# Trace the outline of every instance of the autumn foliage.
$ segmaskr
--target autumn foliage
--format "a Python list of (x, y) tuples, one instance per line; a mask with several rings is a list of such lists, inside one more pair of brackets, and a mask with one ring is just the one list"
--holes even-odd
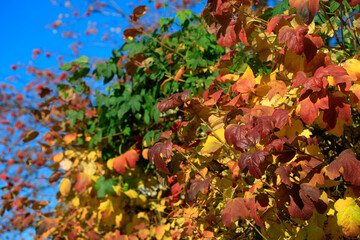
[[(46, 126), (39, 143), (53, 173), (48, 180), (52, 183), (58, 183), (57, 206), (49, 210), (41, 210), (48, 203), (16, 197), (21, 191), (21, 186), (11, 186), (2, 197), (2, 215), (20, 208), (21, 212), (12, 220), (20, 230), (29, 227), (36, 227), (36, 239), (320, 239), (343, 239), (357, 237), (360, 232), (360, 209), (358, 199), (360, 195), (360, 79), (359, 40), (360, 28), (359, 1), (290, 0), (271, 7), (258, 8), (255, 1), (208, 0), (201, 17), (186, 10), (178, 12), (174, 18), (160, 18), (158, 29), (153, 32), (146, 31), (138, 23), (150, 8), (138, 6), (130, 17), (132, 26), (123, 32), (127, 42), (107, 61), (95, 65), (84, 56), (61, 66), (68, 80), (58, 84), (56, 94), (42, 94), (43, 102), (33, 115)], [(105, 92), (91, 92), (91, 81), (103, 81), (107, 87)], [(30, 131), (24, 138), (25, 142), (38, 138), (38, 131)], [(0, 175), (3, 180), (7, 180), (7, 175)], [(162, 7), (156, 2), (156, 8)]]

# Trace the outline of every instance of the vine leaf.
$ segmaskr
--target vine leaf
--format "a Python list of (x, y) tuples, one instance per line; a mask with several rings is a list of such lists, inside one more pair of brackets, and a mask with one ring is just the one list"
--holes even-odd
[(228, 200), (224, 209), (221, 214), (221, 217), (224, 224), (229, 228), (231, 228), (231, 223), (236, 220), (240, 217), (244, 219), (248, 218), (250, 214), (249, 210), (246, 206), (246, 203), (243, 198), (234, 198), (236, 199), (232, 199)]
[(346, 181), (350, 181), (352, 185), (360, 186), (360, 178), (358, 173), (360, 172), (360, 161), (356, 159), (356, 157), (353, 151), (349, 149), (347, 149), (342, 152), (336, 160), (331, 163), (330, 164), (327, 168), (326, 171), (326, 175), (332, 180), (340, 176), (340, 172)]
[(265, 160), (266, 152), (265, 152), (261, 150), (257, 150), (255, 153), (247, 152), (242, 154), (239, 159), (238, 162), (240, 169), (243, 170), (248, 169), (251, 175), (255, 177), (256, 178), (261, 178), (262, 174), (262, 172), (260, 169), (261, 164), (263, 164)]
[(106, 195), (107, 193), (112, 194), (115, 192), (113, 186), (117, 184), (115, 180), (111, 179), (105, 180), (105, 178), (106, 177), (102, 176), (97, 180), (97, 182), (94, 188), (97, 190), (97, 195), (99, 199), (103, 199)]
[(196, 196), (199, 191), (204, 194), (206, 194), (208, 191), (209, 184), (210, 184), (212, 180), (211, 178), (207, 178), (206, 180), (196, 179), (191, 180), (191, 184), (189, 189), (188, 192), (189, 199), (192, 201), (194, 200)]
[(345, 198), (347, 199), (340, 199), (335, 202), (334, 207), (337, 212), (337, 224), (342, 227), (343, 233), (348, 237), (353, 238), (351, 237), (355, 237), (359, 234), (360, 216), (360, 208), (357, 204), (353, 198), (347, 197)]
[(131, 149), (120, 156), (115, 158), (113, 161), (113, 166), (115, 170), (119, 173), (124, 174), (126, 171), (126, 166), (133, 168), (136, 166), (136, 163), (139, 159), (139, 155), (135, 150)]
[(166, 99), (164, 99), (158, 102), (156, 106), (160, 112), (164, 112), (170, 109), (177, 107), (181, 105), (189, 98), (190, 92), (187, 88), (184, 92), (178, 93), (177, 93)]
[(80, 194), (86, 191), (88, 186), (91, 184), (91, 179), (89, 175), (85, 173), (78, 173), (77, 175), (77, 179), (76, 183), (74, 187), (75, 191)]
[(302, 21), (308, 25), (312, 22), (318, 10), (319, 6), (319, 0), (291, 0), (289, 2), (290, 4), (290, 8), (296, 8), (297, 12), (297, 13), (302, 20)]
[(168, 139), (166, 143), (158, 143), (154, 146), (148, 151), (149, 160), (152, 162), (153, 161), (155, 161), (155, 165), (158, 170), (166, 173), (170, 173), (165, 162), (163, 158), (169, 159), (172, 157), (171, 156), (173, 145), (170, 139)]

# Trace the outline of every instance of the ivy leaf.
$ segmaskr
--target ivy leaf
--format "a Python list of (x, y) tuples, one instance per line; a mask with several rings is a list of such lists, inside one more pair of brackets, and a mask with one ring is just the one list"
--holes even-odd
[(188, 192), (189, 198), (192, 202), (195, 198), (195, 197), (199, 191), (204, 194), (206, 194), (208, 191), (209, 184), (210, 184), (212, 180), (211, 178), (207, 178), (206, 180), (196, 179), (191, 180), (190, 184), (191, 184), (189, 189)]
[(360, 172), (360, 161), (356, 159), (356, 157), (353, 151), (349, 149), (343, 151), (335, 161), (331, 162), (329, 166), (326, 169), (326, 174), (330, 179), (334, 179), (340, 176), (340, 172), (341, 173), (346, 181), (350, 181), (352, 185), (360, 186), (360, 178), (358, 173)]
[(97, 195), (99, 199), (103, 199), (106, 195), (107, 193), (112, 194), (114, 194), (115, 190), (114, 192), (113, 186), (117, 184), (115, 180), (111, 179), (105, 180), (105, 178), (106, 177), (102, 176), (97, 180), (97, 182), (94, 188), (97, 190)]
[(148, 154), (150, 162), (155, 161), (155, 165), (158, 170), (167, 173), (169, 173), (169, 171), (165, 162), (163, 158), (169, 159), (171, 158), (172, 148), (173, 145), (170, 139), (168, 139), (166, 143), (157, 143), (156, 145), (149, 149)]
[(312, 22), (318, 10), (319, 6), (319, 0), (291, 0), (289, 2), (290, 4), (290, 8), (296, 8), (297, 12), (297, 13), (302, 20), (302, 21), (308, 25)]
[(246, 206), (246, 204), (243, 198), (234, 198), (236, 199), (232, 199), (228, 200), (224, 209), (221, 214), (221, 217), (224, 224), (229, 228), (231, 228), (231, 223), (236, 220), (240, 217), (244, 219), (248, 218), (250, 214), (249, 210)]

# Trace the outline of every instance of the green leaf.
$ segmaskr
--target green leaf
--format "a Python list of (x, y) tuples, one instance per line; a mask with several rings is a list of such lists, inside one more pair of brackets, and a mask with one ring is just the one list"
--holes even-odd
[(103, 199), (106, 195), (107, 193), (112, 194), (114, 194), (115, 190), (114, 192), (113, 186), (114, 186), (117, 184), (115, 180), (111, 179), (105, 180), (105, 178), (106, 177), (102, 176), (97, 180), (97, 182), (95, 186), (95, 190), (97, 190), (97, 195), (99, 199)]
[(333, 12), (334, 12), (339, 9), (340, 5), (341, 7), (340, 3), (339, 3), (335, 1), (331, 1), (330, 6), (330, 11)]
[(61, 66), (60, 69), (64, 71), (68, 71), (71, 70), (72, 66), (72, 63), (70, 62), (68, 63), (66, 63)]
[(178, 12), (177, 15), (179, 20), (183, 25), (184, 23), (187, 19), (187, 13), (186, 15), (185, 11), (180, 11), (182, 12)]

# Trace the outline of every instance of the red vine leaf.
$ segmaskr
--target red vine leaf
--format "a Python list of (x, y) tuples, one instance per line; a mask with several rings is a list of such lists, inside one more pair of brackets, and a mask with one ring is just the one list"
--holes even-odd
[(284, 43), (286, 42), (287, 47), (293, 52), (299, 55), (303, 53), (304, 51), (304, 38), (308, 31), (309, 30), (307, 26), (299, 25), (294, 29), (287, 26), (282, 27), (279, 32), (279, 43)]
[(261, 150), (257, 150), (255, 153), (247, 152), (242, 154), (239, 159), (238, 162), (240, 169), (243, 170), (248, 169), (251, 175), (255, 177), (256, 178), (261, 178), (262, 174), (262, 172), (260, 169), (261, 164), (263, 164), (265, 160), (266, 153), (265, 152)]
[(119, 173), (124, 174), (126, 171), (126, 166), (133, 168), (136, 166), (136, 163), (139, 159), (139, 155), (134, 149), (130, 150), (120, 156), (116, 157), (113, 162), (113, 166), (115, 170)]
[(188, 192), (189, 199), (192, 201), (194, 200), (196, 196), (199, 191), (204, 194), (206, 194), (208, 191), (209, 184), (210, 184), (212, 180), (211, 178), (207, 178), (206, 180), (196, 179), (191, 180), (190, 184), (191, 184), (189, 189)]
[(232, 199), (228, 200), (224, 209), (221, 214), (221, 217), (224, 224), (229, 228), (231, 228), (231, 223), (241, 217), (244, 219), (248, 218), (250, 214), (249, 210), (246, 206), (246, 204), (243, 198), (234, 198), (236, 199)]
[(178, 93), (177, 93), (166, 99), (164, 99), (158, 102), (156, 106), (160, 112), (164, 112), (172, 108), (173, 108), (177, 107), (181, 105), (189, 98), (190, 92), (187, 88), (184, 92)]
[(158, 170), (167, 173), (169, 173), (169, 171), (165, 162), (163, 158), (170, 159), (171, 157), (172, 149), (173, 145), (170, 139), (168, 139), (166, 143), (157, 143), (156, 145), (149, 149), (148, 154), (150, 162), (151, 161), (155, 161), (155, 165)]
[(349, 149), (345, 149), (339, 156), (336, 160), (330, 163), (326, 170), (326, 175), (332, 180), (340, 176), (340, 172), (346, 181), (350, 181), (352, 185), (360, 186), (360, 177), (358, 173), (360, 172), (360, 161), (356, 159), (356, 157), (353, 151)]
[(291, 0), (289, 1), (290, 5), (290, 8), (296, 8), (299, 16), (302, 20), (302, 21), (308, 25), (312, 22), (318, 10), (319, 4), (319, 0)]

